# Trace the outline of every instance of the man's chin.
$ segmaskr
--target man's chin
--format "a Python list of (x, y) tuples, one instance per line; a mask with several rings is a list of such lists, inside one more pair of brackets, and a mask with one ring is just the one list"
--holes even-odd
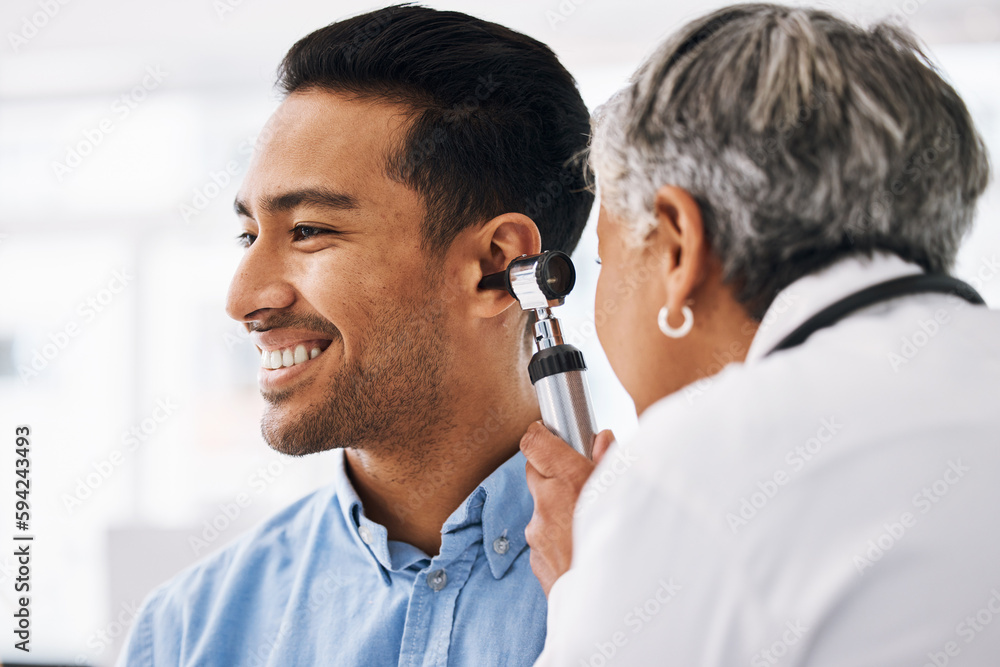
[(303, 456), (336, 448), (338, 444), (316, 428), (317, 420), (311, 418), (307, 411), (290, 409), (287, 402), (280, 406), (270, 402), (261, 420), (261, 434), (269, 446), (280, 453), (292, 456)]

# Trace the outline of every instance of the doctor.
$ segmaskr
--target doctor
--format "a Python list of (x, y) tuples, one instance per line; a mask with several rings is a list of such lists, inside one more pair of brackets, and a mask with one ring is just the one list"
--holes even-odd
[(1000, 314), (985, 307), (972, 287), (946, 277), (988, 179), (988, 157), (963, 102), (931, 66), (906, 31), (884, 25), (865, 30), (824, 12), (767, 5), (730, 6), (689, 24), (669, 38), (595, 118), (591, 154), (603, 200), (598, 225), (602, 270), (596, 293), (598, 334), (615, 372), (636, 403), (640, 430), (628, 444), (598, 437), (596, 467), (536, 423), (521, 440), (536, 511), (527, 530), (533, 568), (549, 595), (548, 638), (538, 665), (818, 666), (1000, 664)]

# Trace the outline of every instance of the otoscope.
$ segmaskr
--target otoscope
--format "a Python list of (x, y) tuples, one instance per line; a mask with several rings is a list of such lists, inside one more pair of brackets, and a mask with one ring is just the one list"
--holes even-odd
[(575, 283), (575, 269), (568, 255), (559, 251), (550, 251), (535, 255), (523, 255), (510, 263), (505, 271), (483, 276), (479, 288), (506, 291), (518, 301), (523, 311), (535, 310), (534, 338), (536, 351), (529, 362), (528, 371), (538, 399), (543, 421), (548, 429), (589, 458), (592, 452), (596, 429), (586, 372), (587, 368), (581, 351), (572, 345), (564, 343), (558, 320), (552, 316), (551, 308), (562, 305)]

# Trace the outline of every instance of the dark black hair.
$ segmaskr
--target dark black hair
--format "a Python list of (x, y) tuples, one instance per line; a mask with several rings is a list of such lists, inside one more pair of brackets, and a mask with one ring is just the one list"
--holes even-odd
[(532, 218), (540, 230), (543, 250), (573, 251), (581, 235), (595, 197), (588, 188), (589, 168), (580, 156), (587, 146), (590, 116), (573, 79), (549, 48), (538, 41), (504, 27), (457, 12), (407, 5), (396, 5), (330, 24), (304, 37), (291, 48), (279, 66), (277, 86), (287, 95), (300, 90), (320, 89), (382, 99), (410, 106), (414, 111), (403, 147), (387, 160), (388, 175), (422, 194), (428, 213), (424, 226), (424, 246), (438, 251), (447, 248), (461, 230), (507, 212), (520, 212)]

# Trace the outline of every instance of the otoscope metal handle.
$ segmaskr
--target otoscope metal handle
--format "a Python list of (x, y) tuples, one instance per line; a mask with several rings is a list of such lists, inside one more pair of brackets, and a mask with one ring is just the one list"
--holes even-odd
[(539, 379), (534, 385), (544, 423), (547, 428), (587, 457), (591, 459), (596, 429), (596, 424), (585, 370), (574, 370), (552, 375)]
[(560, 343), (538, 350), (529, 363), (529, 375), (536, 392), (544, 424), (550, 430), (587, 457), (591, 457), (596, 429), (596, 424), (586, 374), (586, 366), (582, 353), (572, 345)]

